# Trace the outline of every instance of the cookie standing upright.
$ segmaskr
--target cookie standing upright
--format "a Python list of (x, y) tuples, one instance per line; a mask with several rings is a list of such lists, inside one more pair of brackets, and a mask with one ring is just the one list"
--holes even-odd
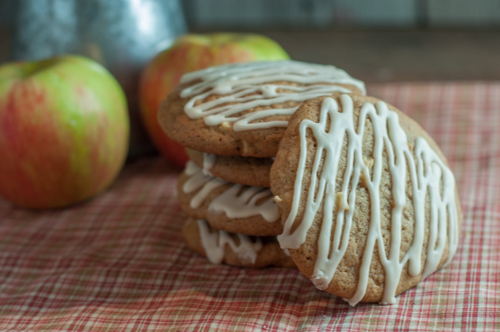
[(294, 61), (274, 61), (272, 62), (255, 62), (212, 67), (184, 75), (180, 86), (169, 95), (159, 111), (159, 123), (168, 135), (183, 146), (211, 154), (227, 156), (242, 156), (266, 158), (275, 156), (291, 116), (304, 101), (336, 92), (348, 92), (365, 93), (364, 83), (351, 77), (344, 71), (332, 66), (312, 64)]
[(271, 171), (271, 188), (283, 214), (284, 233), (277, 237), (282, 248), (288, 248), (299, 269), (320, 289), (344, 297), (352, 306), (360, 301), (371, 302), (394, 303), (396, 295), (412, 287), (451, 260), (457, 247), (461, 213), (453, 175), (437, 145), (419, 125), (395, 108), (373, 97), (337, 93), (329, 97), (321, 97), (304, 103), (292, 118)]

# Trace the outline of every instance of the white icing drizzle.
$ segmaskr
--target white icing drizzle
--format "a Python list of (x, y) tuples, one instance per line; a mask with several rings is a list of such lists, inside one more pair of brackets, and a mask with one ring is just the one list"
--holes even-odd
[(214, 264), (220, 264), (224, 256), (225, 246), (227, 243), (232, 250), (243, 263), (248, 262), (254, 264), (256, 260), (258, 251), (262, 249), (262, 243), (260, 238), (256, 238), (256, 242), (252, 242), (249, 236), (241, 234), (237, 234), (239, 241), (237, 245), (228, 233), (222, 230), (218, 230), (212, 233), (210, 232), (206, 221), (202, 220), (197, 220), (197, 223), (202, 244), (209, 261)]
[[(208, 210), (226, 214), (227, 218), (246, 218), (259, 215), (268, 222), (275, 222), (280, 218), (277, 205), (274, 201), (274, 197), (269, 188), (250, 186), (244, 186), (240, 184), (231, 184), (233, 185), (211, 201), (208, 207)], [(206, 199), (211, 192), (217, 187), (230, 184), (230, 183), (218, 178), (205, 174), (194, 162), (189, 161), (184, 172), (191, 177), (183, 184), (183, 191), (188, 194), (193, 192), (199, 190), (191, 200), (190, 205), (193, 208), (198, 208)], [(257, 204), (257, 202), (267, 197), (261, 204)]]
[(217, 157), (215, 154), (203, 153), (203, 173), (210, 176), (212, 175), (210, 171), (210, 169), (212, 169), (215, 164)]
[[(397, 113), (389, 110), (385, 103), (379, 102), (375, 105), (367, 103), (362, 106), (357, 131), (353, 121), (353, 101), (347, 94), (340, 97), (343, 111), (339, 113), (339, 105), (331, 98), (325, 98), (322, 104), (319, 124), (309, 120), (302, 121), (300, 125), (301, 150), (295, 185), (292, 207), (285, 224), (283, 233), (278, 239), (282, 248), (298, 248), (305, 240), (307, 232), (321, 206), (323, 217), (318, 242), (318, 254), (312, 280), (317, 288), (326, 289), (347, 249), (354, 210), (348, 208), (355, 206), (356, 188), (362, 176), (370, 198), (370, 224), (361, 263), (356, 292), (348, 301), (353, 306), (364, 297), (367, 287), (374, 246), (377, 245), (380, 261), (385, 271), (385, 283), (382, 304), (396, 303), (395, 296), (403, 268), (407, 262), (410, 276), (422, 274), (423, 278), (435, 271), (441, 259), (448, 240), (449, 252), (446, 263), (450, 263), (458, 244), (458, 219), (455, 198), (455, 182), (453, 174), (423, 138), (417, 138), (413, 156), (408, 143), (406, 134), (400, 125)], [(387, 151), (392, 186), (393, 208), (392, 206), (390, 245), (387, 258), (381, 229), (380, 186), (383, 164), (382, 152)], [(400, 260), (403, 209), (406, 201), (406, 179), (408, 169), (413, 189), (413, 205), (415, 222), (413, 243)], [(368, 118), (372, 121), (374, 132), (373, 173), (363, 162), (362, 143), (365, 123)], [(317, 144), (309, 189), (301, 188), (307, 152), (306, 132), (312, 132)], [(341, 194), (335, 192), (336, 180), (343, 142), (347, 138), (348, 143), (347, 154), (347, 166), (344, 173)], [(421, 263), (425, 229), (425, 196), (430, 195), (430, 224), (425, 266)], [(292, 233), (291, 228), (297, 216), (302, 190), (308, 190), (304, 216), (298, 228)], [(321, 176), (317, 176), (323, 153), (324, 161)], [(335, 228), (332, 235), (334, 211), (336, 209)], [(330, 127), (326, 126), (330, 118)]]
[[(245, 114), (246, 110), (256, 107), (266, 107), (276, 104), (291, 101), (304, 101), (336, 92), (352, 92), (348, 89), (334, 84), (348, 84), (356, 87), (365, 93), (365, 88), (362, 82), (351, 77), (344, 71), (333, 66), (313, 64), (295, 61), (270, 61), (266, 62), (254, 62), (213, 67), (186, 74), (182, 77), (181, 83), (197, 80), (201, 81), (181, 91), (181, 98), (191, 97), (184, 107), (185, 112), (190, 119), (203, 119), (209, 127), (233, 122), (233, 131), (240, 131), (277, 127), (284, 127), (288, 126), (288, 121), (259, 121), (268, 117), (276, 115), (292, 115), (298, 107), (278, 109), (266, 109)], [(275, 84), (269, 82), (287, 81), (302, 84), (307, 86), (294, 86)], [(211, 95), (224, 95), (223, 97), (196, 105)], [(291, 92), (277, 91), (281, 89), (291, 90)], [(226, 103), (235, 103), (230, 106)]]
[(193, 162), (189, 161), (186, 166), (185, 173), (190, 177), (183, 185), (183, 191), (188, 194), (193, 192), (201, 188), (197, 194), (191, 199), (190, 204), (191, 208), (198, 209), (211, 192), (216, 188), (226, 184), (227, 182), (223, 180), (209, 175), (205, 175), (199, 167)]

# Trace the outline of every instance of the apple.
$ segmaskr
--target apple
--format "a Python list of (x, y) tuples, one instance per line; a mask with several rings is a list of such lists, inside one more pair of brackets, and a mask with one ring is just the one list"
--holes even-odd
[(129, 124), (126, 99), (123, 90), (111, 74), (99, 64), (84, 57), (68, 55), (48, 59), (37, 62), (13, 62), (0, 66), (0, 196), (21, 207), (34, 209), (57, 208), (67, 206), (86, 199), (98, 193), (111, 184), (124, 164), (128, 146)]
[(150, 61), (143, 71), (140, 82), (139, 100), (141, 113), (144, 124), (153, 142), (163, 155), (179, 166), (184, 167), (188, 159), (184, 147), (169, 138), (163, 131), (157, 121), (158, 110), (162, 102), (170, 92), (174, 88), (179, 84), (181, 78), (185, 73), (206, 68), (212, 66), (240, 62), (289, 59), (288, 54), (274, 41), (264, 36), (255, 34), (222, 33), (205, 35), (197, 34), (189, 34), (182, 36), (168, 49), (161, 52)]

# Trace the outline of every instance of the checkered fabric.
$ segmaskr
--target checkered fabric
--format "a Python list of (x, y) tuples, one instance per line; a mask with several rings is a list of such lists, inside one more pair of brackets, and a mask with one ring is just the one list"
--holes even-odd
[(360, 304), (352, 309), (341, 299), (318, 290), (296, 270), (273, 268), (256, 270), (214, 265), (187, 249), (181, 238), (181, 228), (186, 217), (180, 210), (175, 198), (177, 171), (160, 158), (143, 159), (128, 165), (111, 188), (94, 199), (67, 209), (43, 212), (25, 211), (0, 199), (0, 331), (316, 331), (500, 331), (500, 130), (500, 83), (406, 83), (368, 86), (369, 94), (382, 98), (415, 118), (438, 142), (456, 175), (464, 216), (459, 250), (450, 265), (399, 297), (396, 305)]

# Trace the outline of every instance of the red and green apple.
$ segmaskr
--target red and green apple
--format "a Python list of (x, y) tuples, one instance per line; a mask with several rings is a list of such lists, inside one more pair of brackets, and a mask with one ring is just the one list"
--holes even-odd
[(14, 62), (0, 65), (0, 196), (21, 207), (37, 209), (63, 207), (86, 199), (100, 192), (112, 183), (123, 166), (128, 149), (129, 124), (126, 100), (123, 90), (111, 74), (99, 64), (84, 57), (68, 55), (35, 62)]
[(289, 59), (288, 55), (278, 43), (264, 36), (255, 34), (220, 33), (206, 35), (194, 34), (185, 35), (177, 39), (173, 46), (166, 50), (161, 52), (149, 62), (142, 74), (140, 85), (140, 107), (144, 124), (152, 140), (161, 153), (174, 163), (182, 167), (187, 163), (188, 157), (183, 147), (169, 138), (163, 131), (158, 123), (157, 118), (159, 107), (170, 91), (178, 85), (183, 74), (208, 67), (237, 62), (241, 62)]

